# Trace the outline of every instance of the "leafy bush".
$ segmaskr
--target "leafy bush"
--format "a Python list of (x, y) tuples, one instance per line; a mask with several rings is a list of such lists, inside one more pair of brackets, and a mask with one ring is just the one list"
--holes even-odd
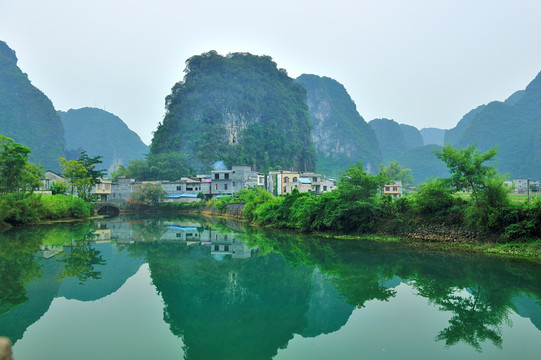
[(438, 179), (428, 181), (420, 187), (419, 191), (414, 195), (414, 208), (417, 213), (430, 218), (440, 218), (447, 215), (455, 204), (455, 199), (443, 180)]

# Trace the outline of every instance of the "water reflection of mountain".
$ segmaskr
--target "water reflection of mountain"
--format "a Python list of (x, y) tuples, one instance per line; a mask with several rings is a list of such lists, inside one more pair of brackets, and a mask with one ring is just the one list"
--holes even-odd
[[(99, 220), (91, 229), (83, 226), (76, 232), (63, 232), (60, 227), (39, 232), (37, 237), (48, 239), (45, 247), (40, 241), (0, 241), (0, 334), (10, 336), (14, 342), (21, 338), (26, 328), (36, 321), (46, 312), (54, 298), (59, 296), (84, 301), (96, 300), (113, 293), (147, 261), (153, 283), (164, 301), (164, 318), (173, 333), (183, 339), (186, 358), (270, 359), (297, 334), (308, 338), (337, 331), (346, 324), (355, 307), (362, 308), (371, 300), (388, 301), (396, 295), (398, 285), (404, 281), (432, 306), (450, 315), (449, 324), (431, 337), (448, 346), (463, 342), (480, 351), (485, 341), (502, 347), (501, 329), (512, 310), (527, 318), (539, 329), (541, 320), (539, 265), (464, 253), (419, 250), (403, 243), (357, 242), (307, 237), (296, 234), (245, 229), (240, 233), (230, 229), (228, 224), (220, 221), (195, 218), (137, 216), (129, 219)], [(19, 239), (26, 239), (30, 233), (19, 233)], [(87, 236), (90, 230), (100, 236)]]
[(147, 254), (152, 279), (157, 289), (162, 295), (165, 304), (164, 317), (169, 324), (172, 332), (184, 340), (186, 358), (239, 359), (269, 359), (276, 355), (278, 348), (286, 346), (295, 333), (300, 333), (308, 326), (307, 317), (312, 286), (312, 269), (308, 267), (294, 267), (287, 264), (283, 257), (273, 254), (266, 256), (254, 256), (239, 262), (230, 257), (225, 257), (219, 261), (212, 257), (208, 247), (174, 248), (169, 244), (162, 244), (158, 250), (155, 246)]
[(62, 281), (56, 297), (64, 297), (68, 299), (74, 299), (82, 301), (94, 301), (109, 295), (116, 291), (132, 276), (137, 272), (145, 259), (134, 257), (130, 257), (127, 253), (120, 250), (113, 244), (109, 243), (97, 243), (92, 245), (93, 248), (99, 251), (104, 261), (105, 265), (97, 265), (93, 268), (100, 273), (100, 277), (96, 279), (92, 278), (87, 279), (82, 286), (77, 278), (66, 278)]
[(9, 311), (0, 315), (0, 335), (9, 337), (13, 343), (21, 339), (27, 328), (42, 317), (47, 311), (52, 301), (56, 297), (60, 284), (56, 278), (60, 268), (59, 264), (53, 259), (46, 260), (36, 257), (35, 261), (41, 267), (41, 277), (35, 278), (28, 283), (25, 288), (25, 295), (27, 300), (20, 304), (11, 308)]
[(305, 337), (315, 337), (319, 335), (331, 333), (337, 331), (346, 324), (355, 307), (345, 302), (336, 289), (316, 267), (312, 275), (312, 289), (309, 301), (309, 307), (307, 313), (307, 327), (299, 334)]
[(525, 318), (529, 318), (532, 323), (537, 329), (541, 330), (541, 300), (538, 298), (524, 294), (523, 293), (520, 297), (513, 298), (512, 302), (516, 308), (517, 312), (520, 316)]

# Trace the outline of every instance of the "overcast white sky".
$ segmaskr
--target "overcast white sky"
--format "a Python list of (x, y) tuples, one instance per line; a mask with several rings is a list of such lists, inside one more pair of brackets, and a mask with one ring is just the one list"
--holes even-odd
[(17, 52), (20, 68), (27, 73), (33, 84), (45, 93), (59, 111), (89, 106), (102, 108), (120, 117), (148, 144), (164, 113), (164, 99), (174, 84), (182, 79), (186, 59), (212, 49), (224, 54), (238, 51), (270, 56), (293, 77), (308, 73), (331, 77), (344, 85), (366, 121), (384, 117), (421, 128), (428, 127), (453, 128), (466, 112), (479, 105), (494, 100), (503, 100), (517, 90), (523, 89), (541, 70), (541, 0), (355, 0), (311, 1), (281, 0), (267, 1), (245, 0), (158, 0), (148, 1), (106, 0), (0, 0), (0, 38)]

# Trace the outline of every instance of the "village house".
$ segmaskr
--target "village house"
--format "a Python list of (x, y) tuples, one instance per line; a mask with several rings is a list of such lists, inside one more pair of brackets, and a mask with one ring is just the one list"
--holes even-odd
[(213, 170), (211, 173), (211, 196), (220, 195), (231, 195), (239, 190), (257, 186), (264, 187), (264, 176), (252, 170), (250, 166), (242, 165), (233, 165), (230, 170)]
[(120, 176), (116, 182), (112, 183), (111, 189), (111, 193), (109, 197), (109, 202), (124, 202), (130, 199), (131, 195), (133, 192), (135, 187), (139, 185), (140, 187), (140, 183), (136, 183), (135, 179), (127, 178), (124, 176)]
[(311, 192), (315, 194), (321, 194), (336, 189), (336, 184), (334, 180), (323, 179), (321, 174), (310, 172), (279, 171), (271, 171), (267, 176), (267, 191), (268, 191), (275, 196), (290, 194), (295, 188), (300, 192)]
[(532, 192), (532, 187), (536, 189), (540, 188), (539, 187), (539, 181), (537, 180), (533, 180), (525, 178), (518, 178), (510, 181), (505, 181), (505, 185), (510, 186), (512, 186), (512, 191), (515, 193), (525, 193)]
[(384, 185), (383, 190), (383, 194), (388, 195), (389, 195), (394, 198), (401, 198), (403, 195), (402, 185), (401, 181), (398, 180), (393, 183), (387, 184)]
[(93, 187), (91, 191), (92, 193), (97, 195), (98, 197), (98, 201), (101, 202), (107, 202), (110, 195), (111, 195), (112, 189), (112, 182), (108, 180), (100, 179), (100, 183), (99, 183), (94, 186)]
[(51, 171), (46, 171), (43, 178), (39, 178), (41, 183), (40, 188), (35, 193), (48, 194), (50, 195), (52, 193), (50, 189), (54, 182), (62, 182), (67, 183), (67, 181), (61, 176)]

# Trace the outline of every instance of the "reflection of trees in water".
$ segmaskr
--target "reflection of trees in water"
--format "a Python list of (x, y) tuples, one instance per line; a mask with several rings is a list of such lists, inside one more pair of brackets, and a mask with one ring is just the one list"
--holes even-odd
[(452, 312), (453, 316), (449, 321), (450, 326), (444, 329), (437, 335), (436, 339), (445, 341), (446, 346), (454, 345), (462, 341), (474, 347), (477, 351), (481, 351), (481, 343), (487, 340), (491, 340), (495, 346), (501, 348), (503, 342), (500, 326), (504, 321), (508, 322), (508, 316), (509, 306), (499, 306), (490, 303), (490, 299), (483, 296), (481, 287), (479, 285), (470, 296), (452, 295), (439, 301), (440, 310), (448, 311)]
[(35, 254), (39, 249), (40, 243), (24, 236), (24, 234), (16, 234), (12, 232), (0, 234), (0, 315), (5, 313), (15, 306), (26, 301), (26, 284), (33, 279), (39, 276), (41, 267), (38, 263)]
[(472, 255), (452, 252), (422, 252), (403, 243), (377, 243), (366, 240), (357, 242), (319, 239), (284, 234), (277, 236), (257, 234), (248, 240), (254, 246), (261, 246), (267, 252), (276, 252), (282, 254), (291, 263), (317, 266), (335, 284), (337, 289), (350, 304), (362, 307), (366, 301), (373, 299), (386, 301), (395, 295), (395, 290), (387, 288), (384, 283), (395, 276), (410, 280), (419, 295), (428, 299), (442, 311), (449, 311), (452, 315), (448, 326), (436, 336), (436, 340), (445, 342), (448, 347), (461, 342), (466, 343), (481, 352), (481, 344), (488, 340), (498, 347), (502, 347), (503, 342), (500, 326), (504, 323), (509, 323), (508, 315), (513, 306), (511, 300), (525, 292), (541, 298), (541, 283), (537, 280), (541, 271), (539, 266), (476, 255)]
[(61, 280), (70, 277), (76, 278), (79, 280), (79, 284), (84, 284), (85, 281), (89, 279), (101, 279), (101, 272), (95, 269), (95, 265), (105, 265), (105, 261), (102, 256), (100, 251), (92, 247), (92, 245), (86, 240), (80, 240), (71, 244), (68, 251), (64, 251), (59, 261), (62, 265), (62, 269), (58, 277)]

